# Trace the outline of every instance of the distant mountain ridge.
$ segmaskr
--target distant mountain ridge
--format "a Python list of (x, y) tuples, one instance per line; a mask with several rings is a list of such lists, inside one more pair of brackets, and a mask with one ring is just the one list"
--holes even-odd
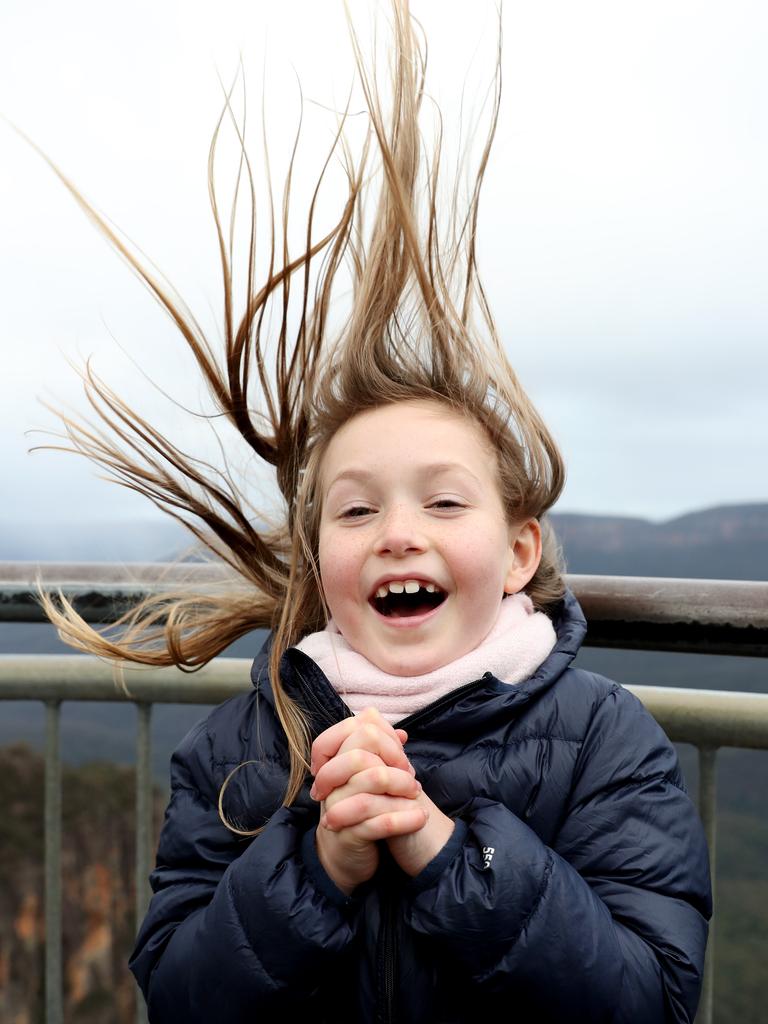
[(722, 506), (693, 512), (658, 523), (641, 518), (555, 513), (550, 517), (565, 554), (568, 572), (617, 575), (672, 576), (698, 578), (768, 579), (768, 503), (751, 504)]
[(643, 544), (655, 544), (665, 547), (693, 546), (718, 542), (765, 542), (768, 538), (768, 503), (721, 506), (692, 512), (659, 523), (642, 518), (573, 513), (553, 513), (551, 518), (561, 539), (586, 544), (607, 551)]

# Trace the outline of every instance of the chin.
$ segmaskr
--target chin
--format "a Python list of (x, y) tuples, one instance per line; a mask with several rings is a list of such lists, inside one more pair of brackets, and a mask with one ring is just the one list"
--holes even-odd
[(380, 670), (390, 675), (408, 677), (425, 675), (449, 664), (462, 655), (448, 654), (442, 656), (435, 654), (430, 656), (404, 652), (401, 656), (394, 657), (390, 654), (379, 658), (369, 658)]

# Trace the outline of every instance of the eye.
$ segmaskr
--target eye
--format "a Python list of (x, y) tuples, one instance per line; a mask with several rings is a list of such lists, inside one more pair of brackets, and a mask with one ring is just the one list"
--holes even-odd
[(428, 507), (432, 509), (444, 510), (459, 509), (466, 507), (465, 505), (457, 500), (448, 498), (443, 498), (431, 503)]
[(360, 518), (370, 514), (375, 510), (367, 506), (354, 506), (344, 510), (341, 514), (341, 518)]

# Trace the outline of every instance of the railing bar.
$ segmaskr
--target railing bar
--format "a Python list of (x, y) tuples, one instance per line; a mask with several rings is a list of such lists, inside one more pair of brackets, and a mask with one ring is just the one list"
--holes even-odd
[[(586, 645), (598, 647), (682, 651), (768, 658), (768, 581), (701, 580), (651, 577), (617, 577), (568, 574), (566, 581), (579, 600), (590, 624)], [(236, 589), (243, 583), (224, 565), (198, 563), (117, 565), (0, 563), (0, 621), (45, 622), (46, 616), (37, 596), (37, 579), (49, 590), (62, 590), (86, 622), (110, 622), (146, 597), (169, 589), (198, 591), (201, 586), (230, 584)]]
[[(151, 865), (153, 841), (153, 822), (151, 760), (151, 727), (152, 703), (141, 702), (137, 704), (136, 790), (136, 851), (135, 898), (136, 930), (138, 930), (147, 910), (151, 893), (148, 880)], [(147, 1013), (142, 994), (136, 989), (136, 1024), (147, 1024)]]
[(62, 906), (61, 861), (62, 813), (60, 741), (60, 701), (47, 701), (46, 708), (45, 799), (44, 804), (45, 894), (45, 984), (46, 1024), (63, 1024), (62, 955)]
[[(77, 655), (0, 655), (0, 700), (48, 701), (65, 700), (148, 703), (217, 704), (232, 696), (251, 690), (251, 659), (222, 658), (192, 674), (175, 668), (147, 669), (126, 668), (123, 674), (129, 692), (116, 687), (112, 667), (93, 657)], [(624, 688), (636, 695), (659, 723), (672, 741), (713, 748), (732, 747), (768, 751), (768, 693), (721, 691), (632, 684)]]
[[(717, 767), (716, 763), (717, 747), (700, 747), (698, 752), (699, 768), (699, 810), (705, 832), (709, 853), (713, 906), (716, 907), (717, 819), (716, 797), (717, 793)], [(699, 1012), (696, 1019), (698, 1024), (712, 1024), (713, 1016), (715, 947), (715, 931), (716, 911), (710, 922), (702, 992)]]

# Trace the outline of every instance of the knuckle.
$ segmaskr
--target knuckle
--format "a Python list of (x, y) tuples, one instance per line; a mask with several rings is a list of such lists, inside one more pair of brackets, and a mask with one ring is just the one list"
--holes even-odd
[(373, 809), (374, 803), (374, 797), (370, 794), (364, 793), (359, 795), (357, 799), (359, 804), (360, 812), (364, 817), (369, 817)]

